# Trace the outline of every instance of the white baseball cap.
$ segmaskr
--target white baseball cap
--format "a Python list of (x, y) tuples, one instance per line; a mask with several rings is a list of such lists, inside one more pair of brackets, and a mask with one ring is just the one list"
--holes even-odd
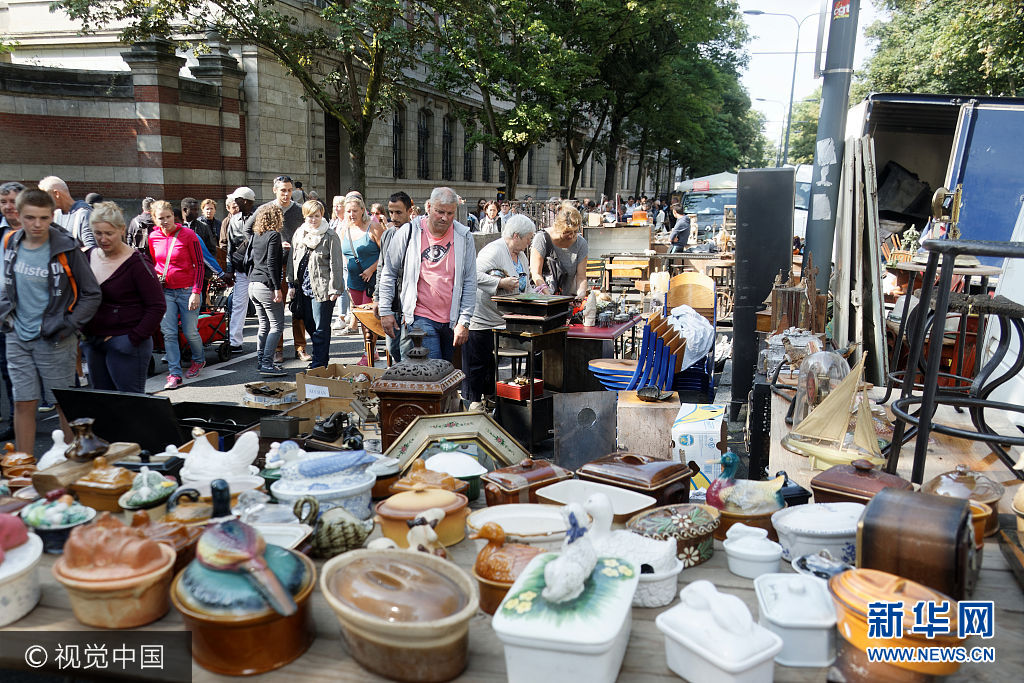
[(254, 191), (248, 187), (239, 187), (232, 193), (227, 196), (227, 199), (235, 199), (240, 198), (255, 201), (256, 199)]

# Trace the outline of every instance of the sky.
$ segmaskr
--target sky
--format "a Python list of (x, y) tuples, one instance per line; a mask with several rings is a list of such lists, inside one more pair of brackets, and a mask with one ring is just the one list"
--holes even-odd
[[(814, 77), (814, 51), (816, 47), (818, 21), (817, 17), (822, 0), (739, 0), (740, 11), (755, 10), (790, 15), (794, 17), (761, 15), (744, 15), (751, 39), (747, 46), (750, 61), (742, 80), (752, 100), (752, 106), (763, 113), (766, 119), (765, 134), (776, 146), (780, 141), (788, 106), (790, 87), (793, 76), (793, 52), (796, 45), (797, 31), (796, 22), (810, 15), (815, 15), (803, 21), (799, 36), (800, 53), (797, 60), (794, 93), (794, 103), (811, 94), (822, 82)], [(871, 47), (864, 37), (864, 28), (880, 17), (871, 0), (860, 0), (860, 13), (858, 23), (858, 39), (855, 52), (855, 68), (859, 68), (870, 54)], [(827, 41), (827, 32), (823, 39), (823, 52)], [(832, 0), (828, 0), (828, 11), (831, 11)]]

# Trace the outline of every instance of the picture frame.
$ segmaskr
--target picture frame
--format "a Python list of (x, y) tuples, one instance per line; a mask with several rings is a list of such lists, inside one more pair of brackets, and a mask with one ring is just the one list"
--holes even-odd
[(399, 473), (404, 474), (425, 451), (443, 438), (459, 444), (476, 444), (491, 462), (480, 462), (490, 470), (514, 465), (531, 456), (521, 444), (487, 414), (476, 412), (459, 412), (439, 415), (420, 416), (414, 419), (384, 453), (384, 457), (393, 457), (399, 460)]

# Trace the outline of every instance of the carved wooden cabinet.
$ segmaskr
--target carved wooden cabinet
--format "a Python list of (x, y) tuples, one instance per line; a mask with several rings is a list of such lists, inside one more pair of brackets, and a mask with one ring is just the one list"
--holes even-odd
[(461, 401), (458, 391), (465, 375), (448, 361), (428, 358), (428, 350), (422, 346), (422, 332), (415, 328), (411, 334), (414, 345), (404, 360), (388, 369), (371, 387), (379, 399), (380, 429), (382, 447), (385, 451), (415, 418), (424, 415), (435, 415), (461, 411)]

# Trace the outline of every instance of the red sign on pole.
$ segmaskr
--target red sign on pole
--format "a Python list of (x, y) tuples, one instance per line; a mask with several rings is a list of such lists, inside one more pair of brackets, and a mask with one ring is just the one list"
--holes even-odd
[(833, 5), (833, 20), (844, 19), (850, 17), (850, 0), (837, 0)]

